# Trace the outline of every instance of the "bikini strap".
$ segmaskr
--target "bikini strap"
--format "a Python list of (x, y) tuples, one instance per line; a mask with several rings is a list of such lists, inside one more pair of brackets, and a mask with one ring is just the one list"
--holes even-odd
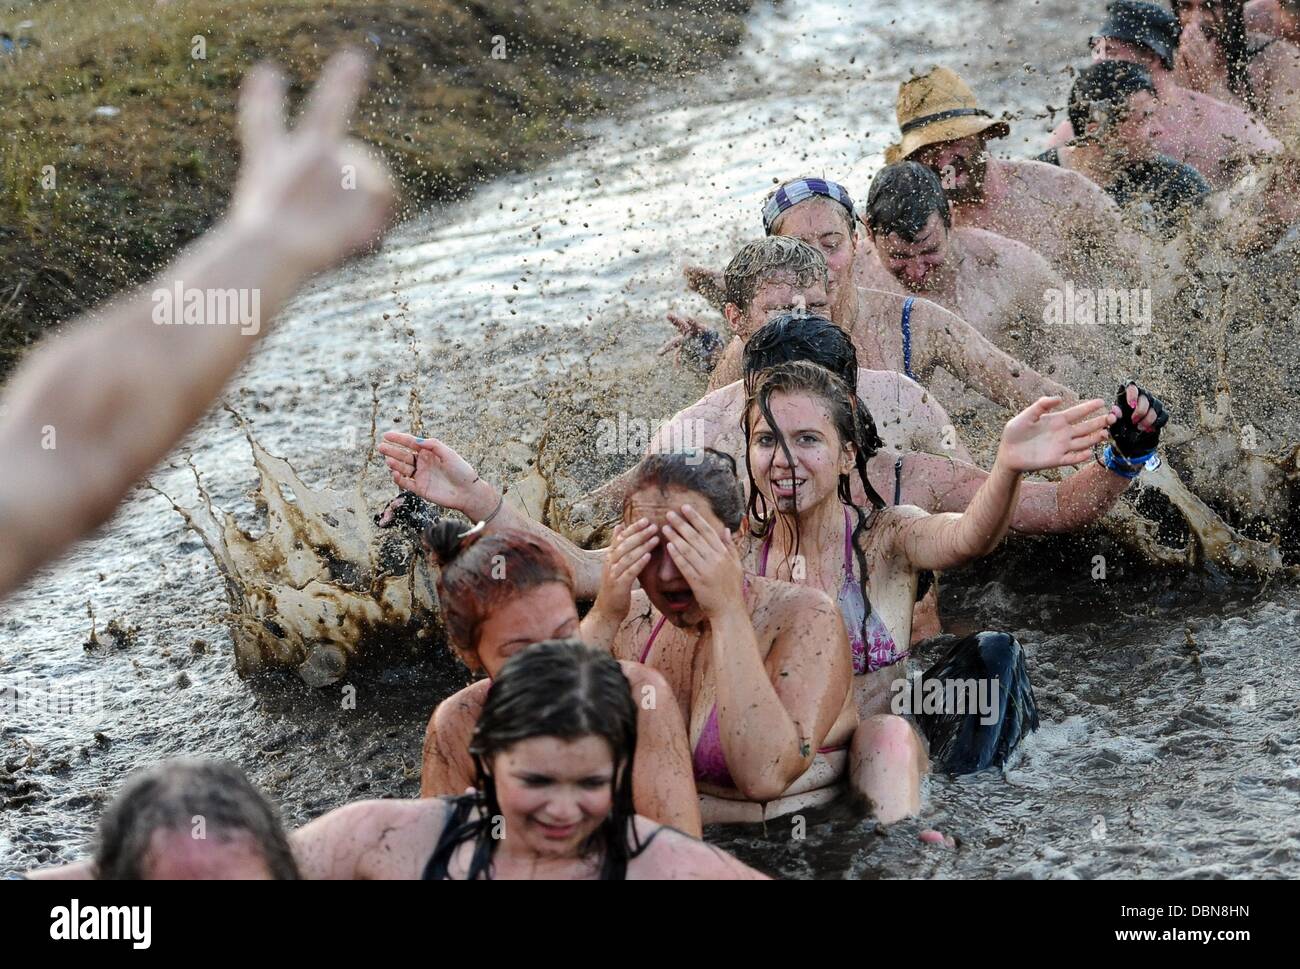
[(851, 519), (848, 505), (844, 505), (845, 531), (844, 554), (844, 568), (847, 575), (852, 576), (853, 556)]
[(642, 651), (639, 662), (644, 665), (652, 648), (654, 642), (666, 620), (666, 616), (661, 616), (659, 620), (653, 629)]
[(896, 506), (901, 504), (902, 472), (903, 464), (903, 456), (900, 454), (894, 465), (895, 486), (893, 504)]
[(449, 868), (451, 857), (460, 841), (456, 840), (471, 811), (475, 805), (475, 798), (471, 795), (463, 795), (448, 799), (451, 810), (444, 815), (444, 823), (434, 850), (430, 856), (422, 875), (422, 880), (445, 880), (449, 878)]
[(772, 531), (769, 527), (768, 533), (764, 538), (760, 551), (760, 556), (758, 572), (758, 576), (765, 576), (766, 572), (766, 567), (772, 539)]
[(915, 300), (915, 296), (908, 296), (904, 302), (901, 321), (904, 368), (905, 375), (915, 380), (911, 367), (911, 348), (910, 317)]

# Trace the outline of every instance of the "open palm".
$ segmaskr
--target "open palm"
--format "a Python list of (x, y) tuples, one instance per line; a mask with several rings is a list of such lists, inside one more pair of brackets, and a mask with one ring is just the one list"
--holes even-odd
[(448, 445), (434, 438), (423, 439), (401, 432), (391, 431), (384, 434), (379, 450), (383, 455), (396, 485), (442, 507), (463, 510), (472, 498), (471, 486), (480, 479), (473, 467)]
[(1075, 465), (1089, 458), (1093, 447), (1107, 440), (1109, 427), (1116, 419), (1113, 414), (1101, 411), (1105, 403), (1099, 399), (1088, 400), (1062, 411), (1053, 410), (1061, 403), (1060, 397), (1042, 397), (1008, 422), (1003, 431), (997, 460), (1010, 470), (1028, 472)]

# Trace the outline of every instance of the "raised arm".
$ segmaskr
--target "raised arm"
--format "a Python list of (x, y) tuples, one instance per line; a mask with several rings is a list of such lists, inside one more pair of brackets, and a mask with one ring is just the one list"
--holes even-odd
[[(354, 53), (330, 61), (295, 132), (284, 131), (284, 80), (266, 65), (255, 68), (244, 84), (240, 107), (243, 159), (231, 207), (222, 221), (139, 292), (71, 325), (68, 335), (48, 341), (17, 371), (6, 392), (8, 414), (0, 425), (0, 452), (6, 456), (0, 475), (0, 596), (109, 517), (130, 487), (160, 461), (204, 412), (249, 353), (273, 316), (306, 279), (374, 241), (389, 218), (393, 192), (386, 169), (346, 136), (349, 117), (364, 83), (364, 62)], [(228, 317), (224, 325), (193, 325), (195, 291), (202, 324), (221, 322), (205, 317), (220, 302)], [(355, 188), (344, 190), (340, 172), (355, 171)]]
[(581, 548), (547, 527), (510, 507), (496, 488), (486, 481), (451, 447), (436, 438), (419, 438), (404, 432), (390, 431), (384, 434), (379, 450), (384, 456), (394, 482), (397, 486), (439, 506), (460, 512), (474, 522), (484, 522), (488, 530), (512, 528), (533, 534), (551, 543), (567, 562), (575, 577), (575, 594), (578, 599), (593, 599), (599, 590), (604, 550), (590, 551)]
[(914, 331), (913, 344), (917, 371), (924, 383), (936, 366), (941, 365), (959, 379), (995, 403), (1017, 412), (1043, 397), (1055, 397), (1067, 403), (1077, 402), (1077, 395), (1062, 385), (1040, 374), (1000, 350), (960, 317), (927, 301), (917, 301), (912, 316)]
[[(1060, 482), (1022, 481), (1009, 529), (1026, 534), (1068, 533), (1080, 529), (1100, 519), (1133, 482), (1092, 461)], [(971, 463), (920, 453), (904, 455), (904, 467), (902, 503), (914, 505), (932, 513), (964, 512), (990, 474)]]
[(902, 518), (892, 533), (891, 554), (903, 556), (914, 571), (951, 569), (988, 554), (999, 544), (1008, 529), (1018, 497), (1022, 473), (1077, 464), (1089, 458), (1091, 448), (1105, 440), (1109, 426), (1117, 420), (1113, 413), (1097, 413), (1103, 402), (1099, 399), (1087, 401), (1060, 412), (1054, 409), (1060, 401), (1044, 397), (1011, 420), (1005, 427), (993, 468), (963, 514), (924, 515), (918, 509)]

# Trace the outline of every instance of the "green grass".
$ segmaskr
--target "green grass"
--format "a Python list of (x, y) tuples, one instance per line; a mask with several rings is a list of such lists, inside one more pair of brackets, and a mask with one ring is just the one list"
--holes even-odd
[[(29, 342), (54, 323), (68, 319), (124, 287), (143, 280), (213, 221), (227, 202), (238, 162), (234, 115), (239, 79), (255, 60), (272, 57), (290, 73), (294, 102), (311, 84), (328, 54), (346, 42), (366, 47), (374, 54), (374, 71), (353, 130), (384, 153), (402, 184), (405, 203), (412, 209), (462, 193), (484, 178), (534, 165), (572, 142), (570, 121), (614, 106), (653, 83), (709, 66), (739, 41), (748, 0), (595, 0), (496, 0), (389, 3), (309, 0), (173, 0), (158, 7), (153, 0), (54, 0), (0, 7), (0, 28), (38, 43), (0, 64), (0, 370), (7, 370)], [(206, 60), (190, 56), (194, 36), (205, 39)], [(491, 57), (497, 35), (505, 40), (505, 58)], [(115, 118), (95, 115), (101, 105), (120, 109)], [(41, 185), (52, 165), (56, 188)]]

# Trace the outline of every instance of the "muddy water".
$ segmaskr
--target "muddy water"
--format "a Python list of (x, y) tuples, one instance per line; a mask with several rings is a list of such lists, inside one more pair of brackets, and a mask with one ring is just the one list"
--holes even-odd
[[(553, 448), (588, 436), (597, 417), (619, 412), (654, 421), (699, 396), (700, 380), (654, 365), (666, 309), (703, 310), (679, 285), (682, 260), (718, 263), (754, 231), (760, 199), (775, 179), (809, 171), (842, 178), (860, 197), (890, 135), (894, 92), (911, 68), (942, 62), (962, 70), (993, 108), (1028, 112), (1005, 148), (1026, 155), (1050, 123), (1031, 118), (1046, 103), (1063, 104), (1068, 80), (1058, 72), (1081, 52), (1092, 27), (1066, 2), (833, 3), (793, 0), (755, 12), (746, 49), (704, 81), (665, 86), (623, 117), (596, 125), (576, 153), (533, 175), (487, 184), (469, 201), (405, 224), (376, 256), (320, 281), (292, 306), (228, 395), (269, 451), (290, 460), (307, 481), (349, 490), (358, 480), (377, 505), (388, 490), (376, 463), (365, 464), (374, 399), (379, 430), (416, 425), (444, 437), (498, 481), (521, 475), (545, 432)], [(1248, 589), (1205, 578), (1127, 575), (1117, 555), (1105, 584), (1090, 579), (1092, 555), (1109, 550), (1085, 542), (1052, 547), (1053, 569), (1031, 568), (1014, 551), (946, 582), (944, 611), (953, 629), (1013, 629), (1028, 650), (1045, 724), (1010, 769), (956, 781), (933, 777), (925, 819), (878, 833), (843, 804), (809, 816), (801, 839), (788, 822), (709, 834), (769, 872), (806, 877), (1300, 875), (1296, 622), (1300, 600), (1290, 588)], [(222, 582), (208, 553), (160, 496), (142, 488), (101, 535), (3, 606), (0, 635), (0, 871), (77, 857), (103, 804), (131, 768), (181, 753), (229, 756), (298, 823), (352, 798), (417, 794), (421, 729), (433, 704), (461, 683), (452, 664), (395, 665), (382, 675), (312, 691), (291, 675), (246, 682), (235, 676)], [(153, 482), (186, 505), (197, 501), (192, 473), (178, 459), (189, 452), (215, 504), (260, 528), (246, 492), (255, 482), (248, 446), (230, 414), (214, 410)], [(589, 485), (632, 459), (629, 453), (567, 468), (577, 486)], [(918, 846), (917, 829), (934, 824), (962, 839), (957, 852)]]

